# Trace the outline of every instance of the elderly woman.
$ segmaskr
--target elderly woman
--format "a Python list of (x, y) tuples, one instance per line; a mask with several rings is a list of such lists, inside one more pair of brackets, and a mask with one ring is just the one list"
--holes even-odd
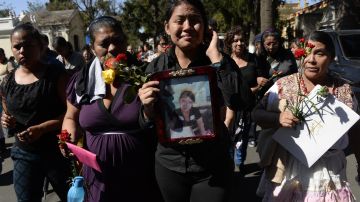
[[(230, 31), (226, 33), (224, 42), (226, 51), (236, 63), (244, 79), (254, 95), (260, 87), (257, 83), (257, 78), (258, 60), (257, 56), (253, 54), (248, 52), (247, 48), (247, 39), (244, 33), (240, 27), (233, 27)], [(243, 166), (246, 159), (246, 154), (249, 137), (251, 122), (250, 111), (251, 113), (252, 108), (245, 110), (238, 111), (234, 111), (228, 108), (227, 111), (227, 119), (226, 124), (229, 125), (233, 122), (235, 127), (231, 127), (235, 133), (233, 138), (236, 143), (235, 146), (234, 160), (235, 164), (235, 171), (240, 171)], [(255, 104), (255, 99), (252, 103), (248, 103), (254, 106)]]
[[(309, 168), (300, 162), (282, 147), (270, 141), (266, 146), (259, 141), (259, 147), (265, 148), (271, 144), (277, 148), (268, 150), (273, 152), (263, 152), (260, 162), (266, 168), (258, 188), (258, 194), (264, 197), (262, 201), (353, 201), (354, 199), (348, 184), (346, 177), (346, 159), (342, 150), (347, 147), (349, 135), (345, 134), (313, 165)], [(286, 100), (289, 102), (295, 102), (296, 96), (299, 92), (306, 95), (313, 90), (317, 84), (328, 87), (330, 93), (334, 95), (337, 99), (353, 109), (356, 109), (357, 102), (353, 94), (349, 85), (333, 77), (328, 74), (328, 66), (333, 61), (335, 54), (334, 46), (329, 35), (323, 32), (315, 31), (309, 37), (308, 43), (315, 45), (305, 59), (304, 63), (300, 72), (280, 79), (273, 85), (253, 112), (254, 118), (261, 127), (267, 129), (271, 128), (275, 129), (281, 127), (293, 127), (299, 123), (299, 119), (291, 112), (285, 108), (279, 107), (279, 100)], [(359, 123), (358, 123), (347, 133), (355, 133)], [(270, 139), (272, 134), (267, 134)]]
[[(259, 90), (258, 95), (260, 97), (270, 88), (274, 81), (283, 76), (289, 75), (298, 71), (297, 63), (294, 56), (291, 51), (284, 48), (281, 41), (281, 37), (279, 33), (273, 29), (268, 29), (262, 33), (261, 40), (261, 44), (259, 52), (259, 55), (262, 59), (267, 61), (265, 66), (261, 65), (258, 70), (258, 83), (263, 87)], [(279, 76), (273, 76), (279, 74)]]

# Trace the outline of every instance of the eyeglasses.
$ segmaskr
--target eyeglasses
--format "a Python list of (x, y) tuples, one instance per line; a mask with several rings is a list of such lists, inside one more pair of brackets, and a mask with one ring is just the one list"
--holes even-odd
[(168, 44), (164, 42), (159, 44), (159, 45), (163, 47), (167, 46)]

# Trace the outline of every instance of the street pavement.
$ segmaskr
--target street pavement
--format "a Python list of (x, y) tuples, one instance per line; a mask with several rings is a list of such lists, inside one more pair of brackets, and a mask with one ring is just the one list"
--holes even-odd
[[(256, 147), (248, 147), (247, 159), (245, 163), (245, 167), (243, 171), (244, 175), (241, 175), (235, 172), (235, 178), (234, 187), (232, 191), (231, 196), (230, 202), (249, 201), (256, 202), (261, 200), (261, 198), (257, 197), (255, 193), (258, 184), (260, 179), (261, 174), (261, 170), (258, 166), (257, 163), (259, 159), (256, 151)], [(7, 138), (6, 141), (8, 150), (4, 155), (3, 169), (0, 178), (0, 202), (15, 202), (16, 198), (13, 187), (12, 178), (13, 163), (9, 156), (9, 150), (11, 146), (14, 141), (14, 138)], [(348, 179), (350, 183), (353, 192), (356, 198), (360, 200), (360, 186), (356, 183), (355, 179), (356, 173), (356, 164), (355, 159), (353, 154), (347, 155), (347, 169)], [(44, 202), (56, 202), (60, 200), (53, 191), (50, 185), (48, 193)]]

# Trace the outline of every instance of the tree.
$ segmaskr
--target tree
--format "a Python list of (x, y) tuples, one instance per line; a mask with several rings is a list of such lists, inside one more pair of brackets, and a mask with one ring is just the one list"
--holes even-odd
[(31, 13), (38, 12), (38, 11), (46, 9), (45, 5), (39, 2), (33, 2), (27, 1), (27, 8), (28, 10), (24, 12), (29, 13)]
[(47, 10), (51, 11), (58, 10), (63, 10), (72, 9), (76, 8), (76, 5), (72, 2), (74, 1), (68, 0), (50, 0), (48, 4), (47, 2), (46, 5)]
[(261, 0), (260, 3), (260, 12), (261, 32), (262, 32), (271, 27), (274, 27), (273, 14), (272, 0)]
[(127, 0), (122, 6), (120, 16), (120, 18), (125, 30), (127, 31), (129, 36), (135, 36), (144, 42), (149, 38), (153, 38), (155, 42), (157, 37), (164, 32), (164, 28), (165, 14), (168, 4), (168, 0)]
[(103, 15), (115, 15), (118, 13), (120, 5), (118, 7), (115, 0), (50, 0), (50, 2), (46, 4), (46, 8), (49, 10), (62, 10), (73, 9), (77, 8), (79, 10), (82, 17), (84, 21), (85, 26), (88, 26), (91, 21), (92, 21), (96, 18)]
[(0, 4), (0, 16), (1, 18), (8, 17), (14, 14), (14, 12), (12, 6), (6, 3), (1, 1)]

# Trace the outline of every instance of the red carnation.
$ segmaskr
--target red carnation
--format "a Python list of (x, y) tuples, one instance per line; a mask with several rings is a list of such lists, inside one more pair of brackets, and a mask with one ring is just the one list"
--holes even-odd
[(60, 141), (62, 142), (66, 142), (70, 141), (70, 134), (66, 131), (68, 130), (62, 130), (60, 134), (57, 135)]
[(294, 54), (296, 59), (298, 59), (304, 56), (305, 56), (305, 50), (301, 48), (299, 48), (295, 50), (295, 54)]
[(300, 43), (304, 43), (305, 41), (305, 39), (304, 38), (300, 38), (299, 41)]
[(112, 58), (108, 58), (105, 62), (105, 67), (113, 69), (115, 69), (117, 65), (118, 61), (116, 58), (110, 57)]
[(121, 63), (123, 63), (127, 61), (127, 57), (125, 53), (121, 53), (116, 56), (116, 60)]
[(308, 44), (306, 46), (312, 49), (313, 47), (314, 49), (315, 45), (310, 43), (306, 43)]

